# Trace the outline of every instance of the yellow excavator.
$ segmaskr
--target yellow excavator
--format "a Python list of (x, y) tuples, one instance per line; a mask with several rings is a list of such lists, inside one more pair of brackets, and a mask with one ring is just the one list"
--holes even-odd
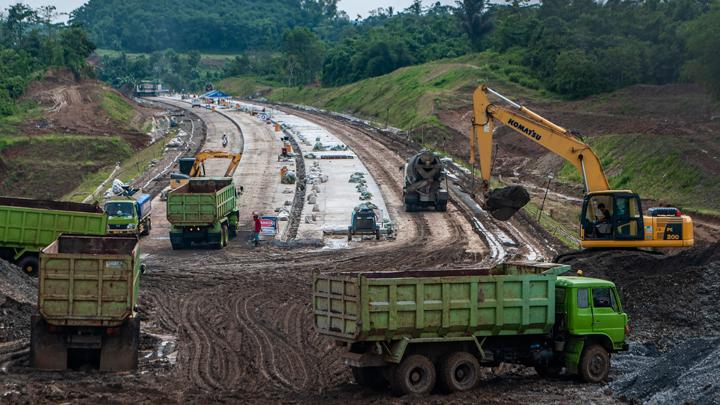
[(183, 158), (179, 160), (179, 172), (171, 173), (170, 188), (174, 190), (182, 186), (188, 182), (190, 178), (205, 176), (205, 161), (208, 159), (229, 159), (230, 163), (223, 177), (232, 177), (242, 157), (242, 153), (234, 153), (223, 151), (203, 150), (197, 154), (194, 158)]
[[(580, 220), (580, 243), (583, 248), (663, 248), (692, 246), (694, 242), (692, 219), (675, 208), (663, 207), (650, 209), (643, 215), (640, 196), (630, 190), (612, 190), (598, 157), (587, 144), (566, 129), (549, 121), (538, 114), (483, 85), (476, 89), (473, 96), (474, 115), (470, 140), (470, 163), (474, 165), (478, 157), (482, 180), (483, 193), (487, 199), (495, 199), (495, 209), (503, 210), (502, 206), (498, 207), (497, 200), (503, 200), (491, 194), (496, 190), (489, 190), (492, 160), (493, 133), (496, 121), (563, 158), (576, 168), (583, 179), (585, 191)], [(490, 103), (490, 94), (501, 100), (509, 106)], [(519, 209), (511, 200), (509, 205)]]

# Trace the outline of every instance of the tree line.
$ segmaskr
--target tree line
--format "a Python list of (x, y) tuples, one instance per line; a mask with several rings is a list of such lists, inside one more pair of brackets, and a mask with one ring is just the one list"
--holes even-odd
[(87, 68), (86, 59), (96, 48), (81, 27), (52, 23), (57, 14), (55, 6), (46, 6), (35, 9), (19, 3), (9, 7), (0, 13), (0, 116), (11, 115), (16, 112), (16, 101), (24, 92), (30, 81), (40, 78), (45, 70), (50, 67), (68, 68), (78, 77), (93, 73)]
[[(527, 68), (534, 79), (525, 83), (522, 78), (509, 77), (531, 87), (542, 87), (568, 98), (579, 98), (639, 83), (659, 84), (686, 81), (701, 83), (716, 94), (720, 94), (720, 54), (717, 50), (720, 36), (720, 0), (545, 0), (539, 3), (515, 0), (502, 4), (490, 3), (485, 0), (460, 0), (453, 7), (436, 3), (426, 7), (418, 0), (402, 11), (391, 7), (375, 9), (367, 18), (353, 18), (338, 10), (336, 0), (271, 1), (231, 0), (212, 3), (200, 9), (185, 0), (160, 0), (140, 5), (138, 0), (92, 0), (74, 12), (71, 21), (84, 23), (92, 36), (101, 46), (129, 51), (155, 51), (149, 56), (131, 60), (122, 55), (104, 60), (101, 77), (116, 82), (129, 78), (138, 79), (161, 78), (174, 88), (200, 88), (205, 82), (228, 76), (253, 75), (290, 86), (314, 85), (337, 86), (388, 73), (400, 67), (487, 50), (511, 55), (510, 60)], [(219, 71), (200, 73), (194, 54), (180, 54), (165, 48), (206, 52), (215, 50), (242, 51)]]
[(458, 1), (454, 8), (438, 3), (426, 8), (417, 0), (409, 8), (398, 12), (391, 7), (378, 9), (367, 19), (344, 27), (335, 40), (325, 40), (319, 32), (303, 27), (287, 30), (282, 38), (282, 59), (271, 73), (256, 71), (248, 59), (238, 59), (228, 70), (235, 75), (249, 73), (283, 78), (287, 85), (319, 84), (326, 86), (336, 86), (387, 73), (400, 67), (478, 51), (491, 50), (512, 55), (512, 59), (525, 66), (543, 87), (569, 98), (577, 98), (617, 89), (637, 83), (659, 84), (693, 80), (720, 96), (720, 0), (545, 0), (538, 4), (517, 0), (501, 5), (475, 0)]

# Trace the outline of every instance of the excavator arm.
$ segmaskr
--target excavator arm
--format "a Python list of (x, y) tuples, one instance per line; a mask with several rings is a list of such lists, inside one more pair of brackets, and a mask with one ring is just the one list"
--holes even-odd
[[(562, 157), (571, 164), (581, 173), (587, 193), (591, 192), (609, 190), (610, 188), (599, 159), (589, 146), (573, 135), (568, 130), (553, 123), (534, 112), (512, 101), (484, 85), (476, 89), (473, 96), (474, 116), (472, 124), (472, 132), (470, 136), (470, 163), (474, 165), (477, 157), (479, 161), (484, 190), (486, 192), (491, 174), (493, 133), (495, 125), (495, 120), (507, 126), (518, 133), (535, 142), (552, 152)], [(487, 94), (495, 95), (510, 105), (512, 109), (491, 103)]]
[(227, 177), (231, 177), (239, 164), (242, 154), (240, 153), (233, 153), (222, 151), (217, 151), (205, 150), (198, 153), (195, 157), (195, 161), (189, 173), (189, 177), (197, 177), (204, 173), (204, 164), (207, 159), (230, 159), (231, 161), (224, 176)]

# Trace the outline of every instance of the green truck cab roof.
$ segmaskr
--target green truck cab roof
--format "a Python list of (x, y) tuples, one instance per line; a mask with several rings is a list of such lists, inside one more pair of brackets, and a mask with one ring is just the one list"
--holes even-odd
[(570, 288), (571, 287), (610, 287), (614, 288), (615, 284), (612, 282), (607, 280), (589, 277), (577, 276), (559, 276), (556, 281), (556, 285), (560, 287)]

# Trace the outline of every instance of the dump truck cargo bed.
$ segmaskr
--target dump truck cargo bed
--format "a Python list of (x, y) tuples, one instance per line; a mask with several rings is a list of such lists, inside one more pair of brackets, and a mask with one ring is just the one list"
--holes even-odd
[(167, 219), (172, 225), (179, 226), (205, 225), (217, 222), (236, 209), (236, 190), (231, 178), (203, 178), (201, 179), (192, 179), (186, 184), (168, 194), (167, 203)]
[(118, 326), (134, 314), (134, 309), (137, 303), (140, 278), (140, 266), (138, 240), (133, 236), (107, 236), (103, 237), (62, 235), (57, 240), (41, 251), (40, 258), (38, 312), (50, 325), (61, 326)]
[(316, 274), (314, 278), (314, 312), (315, 324), (320, 333), (347, 341), (386, 341), (407, 338), (432, 338), (436, 337), (540, 334), (549, 333), (555, 321), (555, 283), (557, 275), (568, 270), (568, 266), (553, 264), (521, 263), (505, 263), (489, 269), (426, 271), (345, 273)]
[(107, 226), (107, 217), (99, 207), (93, 205), (67, 202), (0, 197), (0, 247), (23, 249), (37, 252), (51, 243), (62, 233), (93, 235), (105, 235)]

